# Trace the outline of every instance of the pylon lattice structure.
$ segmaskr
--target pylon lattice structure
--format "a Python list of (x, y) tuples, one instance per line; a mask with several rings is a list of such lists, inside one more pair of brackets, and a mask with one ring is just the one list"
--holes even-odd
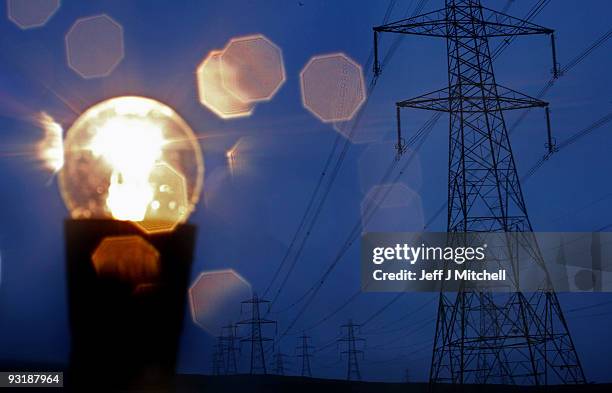
[(223, 337), (218, 336), (212, 356), (212, 365), (213, 375), (222, 375), (226, 374), (226, 366), (224, 358), (224, 348)]
[[(448, 87), (397, 103), (397, 109), (409, 107), (450, 113), (448, 214), (447, 227), (452, 242), (466, 232), (518, 232), (522, 240), (519, 247), (544, 269), (542, 257), (532, 231), (519, 180), (504, 118), (504, 111), (532, 107), (545, 107), (548, 121), (548, 104), (500, 85), (496, 82), (489, 45), (489, 38), (541, 34), (550, 35), (552, 44), (554, 72), (557, 77), (557, 69), (553, 30), (483, 7), (480, 0), (447, 0), (443, 9), (374, 28), (375, 42), (374, 73), (381, 73), (377, 57), (378, 33), (387, 32), (445, 38), (447, 46)], [(556, 294), (547, 278), (542, 285), (542, 289), (526, 296), (517, 286), (506, 294), (494, 294), (489, 290), (461, 288), (455, 295), (441, 290), (430, 374), (430, 384), (498, 383), (543, 385), (555, 383), (585, 383), (585, 377)], [(513, 261), (515, 257), (508, 246), (506, 259)]]
[(274, 358), (275, 360), (274, 365), (275, 363), (275, 369), (274, 373), (277, 375), (285, 375), (285, 358), (287, 355), (281, 352), (279, 347), (279, 349), (275, 354)]
[(345, 330), (346, 333), (337, 341), (346, 343), (346, 350), (342, 351), (341, 354), (347, 354), (347, 380), (354, 380), (361, 381), (361, 372), (359, 366), (358, 356), (361, 355), (363, 358), (364, 351), (357, 348), (357, 342), (365, 342), (365, 339), (356, 336), (360, 328), (360, 325), (354, 324), (350, 319), (347, 324), (341, 326), (341, 329)]
[(239, 338), (237, 334), (237, 330), (238, 326), (234, 324), (230, 324), (222, 327), (223, 333), (221, 339), (223, 341), (225, 372), (227, 374), (238, 374), (238, 358), (237, 354), (240, 349), (238, 343)]
[(257, 294), (253, 294), (252, 298), (241, 302), (241, 308), (246, 305), (251, 307), (251, 318), (238, 322), (238, 325), (250, 326), (249, 336), (241, 338), (241, 343), (247, 342), (250, 343), (250, 374), (267, 374), (267, 370), (264, 347), (264, 342), (272, 341), (274, 339), (263, 336), (262, 327), (266, 325), (272, 324), (276, 325), (276, 321), (269, 320), (261, 317), (260, 308), (261, 304), (268, 304), (271, 302), (259, 298)]
[(298, 338), (300, 345), (296, 346), (297, 357), (301, 358), (301, 376), (306, 377), (312, 377), (310, 358), (312, 357), (311, 349), (314, 347), (309, 344), (311, 337), (306, 335), (303, 335)]

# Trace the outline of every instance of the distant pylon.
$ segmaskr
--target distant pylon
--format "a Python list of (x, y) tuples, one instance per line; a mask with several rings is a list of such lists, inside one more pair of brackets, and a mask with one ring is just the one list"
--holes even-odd
[(312, 355), (310, 351), (313, 347), (308, 343), (310, 337), (306, 335), (303, 335), (297, 338), (301, 341), (298, 341), (302, 344), (296, 347), (296, 352), (299, 354), (296, 356), (302, 359), (301, 376), (306, 377), (312, 377), (310, 359)]
[(347, 359), (348, 363), (347, 368), (347, 380), (361, 380), (361, 374), (358, 359), (358, 355), (363, 355), (364, 354), (363, 350), (357, 349), (357, 342), (366, 340), (356, 336), (356, 331), (359, 331), (361, 325), (354, 324), (350, 319), (347, 324), (341, 326), (342, 329), (346, 329), (346, 334), (337, 341), (342, 342), (346, 342), (346, 350), (341, 352), (343, 354), (347, 354)]
[(242, 313), (242, 308), (245, 304), (251, 306), (251, 318), (238, 322), (238, 325), (246, 325), (250, 326), (250, 332), (248, 336), (241, 339), (241, 343), (246, 342), (250, 342), (250, 374), (267, 374), (267, 370), (265, 356), (265, 352), (262, 344), (273, 339), (262, 336), (262, 325), (272, 324), (276, 325), (276, 321), (261, 318), (260, 305), (270, 303), (269, 301), (258, 298), (257, 294), (253, 294), (252, 298), (241, 302), (241, 311)]
[(222, 336), (218, 336), (212, 356), (212, 363), (213, 375), (222, 375), (226, 374), (226, 371), (224, 357), (224, 345)]
[(408, 368), (406, 368), (404, 374), (404, 382), (406, 383), (410, 383), (410, 372)]
[(277, 375), (285, 375), (285, 361), (284, 359), (287, 355), (281, 352), (279, 347), (279, 349), (275, 354), (275, 372), (273, 372)]
[(222, 328), (224, 333), (222, 336), (222, 340), (224, 341), (224, 352), (225, 368), (226, 374), (238, 374), (238, 363), (236, 353), (240, 351), (236, 341), (240, 338), (237, 335), (237, 325), (233, 324), (226, 325)]
[(592, 233), (591, 246), (591, 265), (592, 289), (595, 292), (602, 292), (602, 256), (601, 237), (599, 232)]

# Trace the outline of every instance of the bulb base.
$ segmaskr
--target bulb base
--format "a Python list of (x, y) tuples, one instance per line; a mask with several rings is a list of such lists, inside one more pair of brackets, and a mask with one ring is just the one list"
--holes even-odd
[(182, 223), (169, 233), (146, 235), (130, 222), (99, 219), (70, 219), (65, 221), (65, 232), (71, 350), (70, 363), (66, 382), (71, 391), (111, 391), (129, 389), (162, 389), (172, 383), (175, 371), (196, 235), (196, 226)]

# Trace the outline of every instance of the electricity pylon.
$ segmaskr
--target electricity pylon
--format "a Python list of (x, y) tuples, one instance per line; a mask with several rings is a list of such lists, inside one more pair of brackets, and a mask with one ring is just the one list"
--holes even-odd
[(347, 368), (347, 380), (354, 380), (361, 381), (361, 374), (358, 359), (358, 355), (364, 355), (364, 351), (357, 348), (357, 341), (365, 341), (365, 339), (357, 337), (356, 334), (360, 329), (360, 325), (354, 324), (350, 319), (347, 324), (341, 326), (341, 329), (346, 329), (346, 334), (337, 341), (346, 343), (346, 350), (341, 352), (341, 354), (346, 354), (348, 363)]
[(308, 343), (311, 337), (306, 335), (301, 335), (303, 336), (298, 337), (299, 342), (302, 344), (296, 347), (297, 356), (302, 359), (301, 374), (302, 377), (312, 377), (310, 359), (312, 355), (310, 351), (313, 347)]
[(250, 342), (250, 374), (267, 374), (267, 370), (265, 356), (265, 352), (263, 346), (264, 342), (272, 341), (272, 338), (264, 337), (262, 333), (262, 326), (265, 325), (272, 324), (276, 325), (276, 321), (261, 318), (260, 305), (270, 303), (269, 301), (258, 298), (257, 294), (253, 294), (252, 298), (241, 302), (241, 312), (244, 305), (251, 305), (251, 318), (238, 322), (238, 325), (246, 325), (250, 326), (250, 332), (248, 336), (241, 339), (241, 343), (246, 342)]
[[(467, 232), (518, 232), (522, 241), (520, 247), (544, 269), (543, 260), (532, 230), (518, 177), (504, 117), (504, 111), (532, 107), (545, 107), (548, 130), (548, 149), (555, 149), (551, 139), (548, 104), (496, 83), (489, 43), (490, 38), (541, 34), (550, 35), (553, 54), (553, 74), (558, 76), (553, 30), (483, 7), (480, 0), (446, 0), (443, 9), (374, 28), (375, 53), (374, 72), (380, 74), (378, 58), (378, 33), (386, 32), (446, 38), (449, 86), (396, 104), (398, 119), (398, 153), (403, 151), (399, 118), (400, 108), (414, 108), (446, 112), (450, 114), (450, 126), (447, 230), (457, 238)], [(540, 290), (526, 297), (517, 286), (505, 296), (486, 290), (467, 289), (464, 285), (455, 295), (441, 290), (429, 383), (504, 383), (544, 385), (554, 383), (585, 383), (585, 377), (556, 294), (548, 278)], [(505, 257), (514, 263), (516, 256), (509, 253)]]
[(223, 334), (222, 335), (222, 339), (224, 342), (224, 352), (225, 366), (226, 374), (238, 374), (238, 369), (237, 352), (239, 352), (238, 342), (237, 341), (239, 338), (237, 334), (237, 330), (238, 326), (234, 324), (230, 324), (222, 327)]
[(287, 355), (281, 352), (279, 347), (278, 350), (275, 354), (275, 372), (273, 372), (277, 375), (285, 375), (285, 358)]
[(222, 375), (226, 374), (226, 371), (224, 357), (224, 350), (225, 352), (223, 338), (222, 336), (218, 336), (214, 351), (212, 357), (212, 363), (213, 375)]

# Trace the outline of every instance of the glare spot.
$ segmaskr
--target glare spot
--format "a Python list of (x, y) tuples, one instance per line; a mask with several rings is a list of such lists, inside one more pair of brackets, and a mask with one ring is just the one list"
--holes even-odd
[[(147, 206), (152, 199), (154, 192), (149, 182), (151, 169), (162, 154), (162, 149), (165, 142), (161, 127), (157, 124), (145, 118), (114, 117), (99, 126), (88, 148), (96, 158), (100, 157), (108, 162), (113, 169), (108, 190), (107, 204), (115, 219), (139, 221), (144, 218)], [(134, 159), (134, 146), (138, 146), (138, 160)], [(122, 140), (121, 144), (116, 142)]]
[(63, 129), (60, 124), (56, 123), (51, 116), (43, 112), (39, 116), (38, 121), (44, 133), (44, 137), (37, 145), (37, 156), (42, 161), (45, 168), (55, 173), (59, 171), (63, 167), (64, 161), (63, 138)]

